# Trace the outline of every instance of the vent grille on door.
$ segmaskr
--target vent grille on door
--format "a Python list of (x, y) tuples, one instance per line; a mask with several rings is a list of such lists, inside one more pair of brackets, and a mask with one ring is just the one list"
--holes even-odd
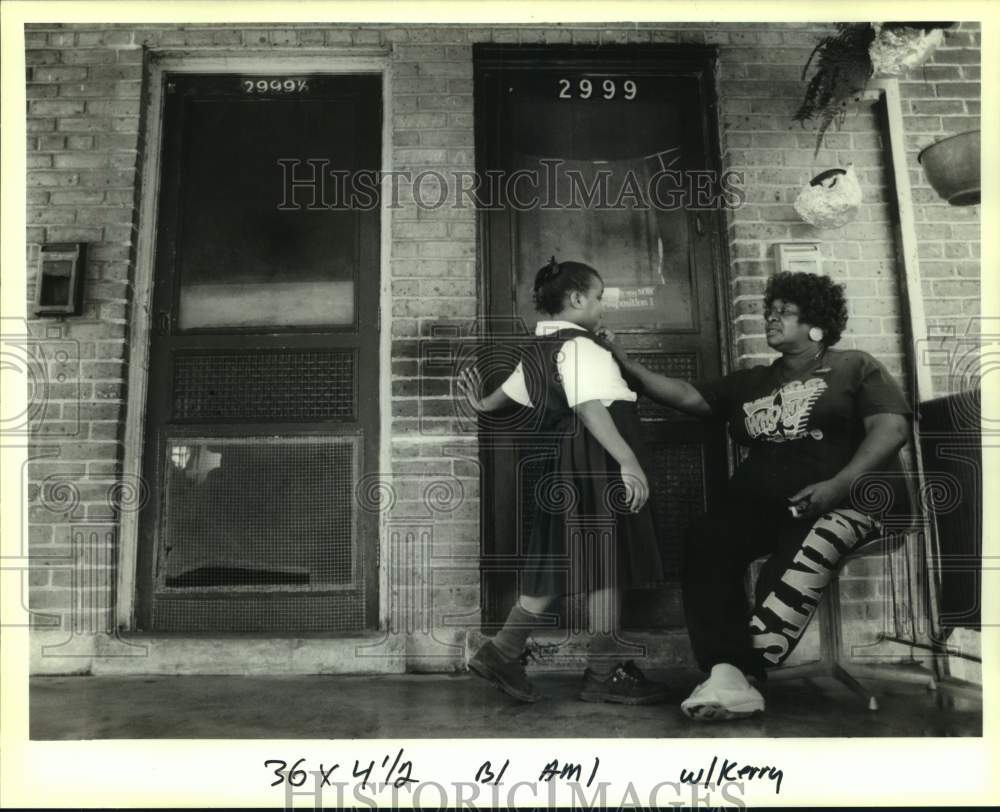
[(356, 378), (353, 351), (304, 351), (270, 352), (256, 350), (244, 353), (177, 353), (174, 358), (174, 420), (288, 421), (355, 420)]
[(662, 444), (651, 449), (651, 469), (647, 474), (651, 486), (650, 501), (657, 527), (661, 557), (665, 573), (668, 577), (678, 575), (680, 566), (680, 552), (683, 546), (684, 537), (693, 521), (702, 515), (705, 510), (703, 483), (704, 472), (703, 449), (699, 443), (675, 445)]

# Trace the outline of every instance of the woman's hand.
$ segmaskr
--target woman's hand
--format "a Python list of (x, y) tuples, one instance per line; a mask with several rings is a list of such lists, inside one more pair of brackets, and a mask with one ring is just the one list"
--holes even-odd
[(649, 498), (649, 487), (647, 478), (637, 459), (634, 457), (621, 465), (621, 476), (626, 489), (626, 497), (630, 510), (634, 513), (639, 511)]
[(469, 405), (475, 412), (479, 413), (487, 410), (482, 394), (483, 385), (481, 376), (477, 368), (473, 365), (467, 367), (461, 371), (457, 380), (458, 389)]
[(625, 362), (628, 358), (626, 350), (615, 342), (615, 334), (609, 328), (603, 327), (596, 330), (596, 335), (604, 340), (607, 344), (615, 359), (621, 363)]
[(837, 479), (830, 479), (806, 486), (788, 499), (792, 506), (797, 509), (796, 518), (807, 519), (815, 519), (835, 508), (844, 504), (849, 493), (849, 488)]

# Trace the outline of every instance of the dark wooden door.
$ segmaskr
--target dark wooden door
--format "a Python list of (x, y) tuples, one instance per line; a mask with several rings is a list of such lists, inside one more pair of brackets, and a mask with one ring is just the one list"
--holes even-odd
[[(717, 287), (724, 250), (718, 205), (716, 118), (712, 81), (714, 60), (711, 51), (667, 48), (488, 47), (477, 48), (475, 72), (477, 156), (480, 177), (508, 178), (520, 172), (517, 183), (495, 182), (487, 191), (494, 196), (481, 209), (481, 255), (486, 283), (485, 314), (496, 346), (518, 333), (532, 333), (537, 317), (530, 302), (534, 273), (551, 256), (582, 261), (597, 267), (605, 280), (606, 325), (616, 331), (621, 343), (650, 368), (687, 380), (723, 372)], [(669, 581), (662, 589), (631, 592), (626, 599), (625, 624), (632, 629), (658, 629), (683, 624), (677, 581), (682, 534), (713, 498), (727, 475), (726, 445), (721, 429), (642, 400), (639, 405), (651, 464), (651, 500), (660, 533), (661, 552)], [(483, 434), (485, 553), (483, 559), (484, 623), (501, 622), (518, 593), (519, 569), (530, 535), (534, 484), (549, 451), (545, 445), (514, 434)], [(488, 385), (496, 385), (508, 370), (494, 364)]]
[(354, 632), (377, 625), (377, 527), (372, 515), (358, 509), (354, 485), (378, 466), (378, 372), (379, 212), (377, 195), (351, 205), (338, 192), (331, 173), (378, 172), (381, 152), (381, 84), (378, 76), (259, 76), (174, 74), (165, 76), (161, 167), (144, 467), (152, 495), (140, 518), (138, 622), (141, 629), (183, 632)]

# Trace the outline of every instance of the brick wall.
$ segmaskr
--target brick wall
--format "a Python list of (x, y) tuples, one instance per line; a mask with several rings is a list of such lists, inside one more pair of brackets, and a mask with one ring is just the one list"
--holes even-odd
[[(820, 157), (813, 161), (814, 134), (790, 122), (803, 91), (801, 68), (826, 26), (720, 24), (466, 28), (291, 26), (65, 26), (35, 24), (26, 29), (27, 88), (29, 297), (33, 292), (32, 259), (39, 244), (61, 241), (89, 242), (84, 313), (65, 322), (29, 321), (31, 335), (42, 339), (54, 326), (73, 349), (69, 361), (49, 359), (44, 413), (36, 414), (29, 471), (30, 554), (39, 558), (31, 576), (31, 606), (58, 614), (69, 611), (73, 594), (64, 571), (73, 555), (86, 555), (87, 599), (83, 604), (94, 627), (106, 627), (112, 592), (118, 478), (121, 468), (127, 344), (138, 215), (143, 65), (145, 49), (239, 50), (392, 49), (392, 156), (395, 170), (452, 172), (474, 168), (471, 49), (474, 42), (573, 43), (689, 43), (718, 45), (721, 134), (724, 168), (746, 172), (747, 205), (728, 214), (733, 358), (741, 366), (768, 359), (759, 307), (764, 278), (773, 268), (772, 244), (783, 239), (820, 239), (826, 272), (846, 284), (853, 317), (841, 346), (861, 347), (884, 359), (895, 373), (903, 373), (901, 310), (884, 163), (873, 112), (861, 105), (841, 129), (828, 132)], [(479, 575), (473, 563), (479, 549), (479, 477), (474, 434), (456, 411), (454, 383), (438, 361), (458, 347), (479, 307), (474, 211), (470, 209), (418, 208), (403, 188), (403, 207), (392, 213), (391, 282), (391, 455), (398, 499), (388, 522), (425, 526), (429, 481), (440, 480), (433, 514), (432, 577), (415, 579), (400, 555), (388, 586), (409, 614), (401, 622), (440, 629), (445, 613), (463, 615), (469, 629), (478, 625)], [(949, 208), (925, 184), (915, 153), (938, 136), (979, 125), (979, 27), (962, 24), (927, 66), (901, 83), (926, 307), (935, 332), (965, 331), (964, 318), (979, 310), (978, 208)], [(864, 185), (866, 203), (857, 222), (837, 232), (819, 233), (799, 221), (790, 205), (803, 184), (818, 171), (853, 160)], [(419, 656), (438, 653), (439, 642), (461, 644), (462, 625), (439, 633), (437, 643), (413, 643)], [(879, 587), (851, 586), (859, 615)], [(955, 385), (939, 374), (934, 381), (942, 392)], [(422, 188), (429, 198), (437, 196), (430, 181)], [(467, 565), (447, 561), (464, 555)], [(66, 478), (76, 487), (67, 497)]]
[(920, 150), (947, 135), (979, 128), (981, 107), (980, 28), (978, 24), (963, 23), (958, 30), (946, 32), (946, 41), (922, 70), (901, 85), (905, 108), (906, 142), (918, 236), (920, 266), (928, 328), (929, 345), (959, 356), (953, 361), (934, 365), (932, 369), (933, 396), (941, 396), (979, 386), (978, 374), (966, 375), (962, 372), (968, 350), (961, 338), (969, 336), (975, 341), (979, 328), (973, 318), (981, 312), (980, 281), (980, 206), (954, 207), (942, 201), (929, 186), (916, 158)]
[[(779, 31), (723, 30), (712, 37), (723, 44), (720, 56), (723, 162), (729, 168), (746, 170), (747, 206), (733, 211), (730, 220), (733, 295), (737, 362), (752, 365), (772, 357), (764, 341), (760, 299), (765, 277), (774, 270), (773, 242), (811, 238), (822, 242), (823, 271), (845, 285), (851, 321), (840, 346), (863, 348), (886, 362), (891, 371), (908, 384), (912, 378), (904, 373), (899, 277), (890, 201), (886, 191), (890, 167), (886, 166), (874, 108), (860, 103), (850, 110), (842, 127), (828, 130), (817, 158), (813, 159), (814, 133), (789, 123), (802, 97), (801, 69), (823, 29)], [(965, 330), (969, 317), (979, 313), (979, 207), (949, 207), (929, 186), (916, 157), (921, 149), (946, 135), (979, 127), (979, 27), (964, 23), (958, 30), (946, 32), (946, 41), (927, 65), (900, 81), (904, 127), (925, 304), (930, 335)], [(835, 231), (821, 231), (800, 221), (791, 206), (802, 185), (817, 172), (853, 161), (866, 200), (856, 222)], [(922, 393), (924, 397), (952, 392), (958, 383), (936, 374), (934, 393)], [(768, 61), (761, 62), (762, 46), (767, 45)]]
[(44, 627), (59, 620), (59, 615), (75, 608), (77, 628), (107, 629), (110, 624), (117, 513), (122, 452), (124, 379), (128, 355), (126, 336), (135, 229), (142, 50), (117, 47), (129, 38), (120, 31), (106, 32), (34, 29), (26, 31), (28, 171), (27, 203), (28, 293), (32, 297), (34, 261), (40, 243), (88, 242), (83, 315), (60, 323), (49, 320), (28, 322), (31, 334), (38, 342), (33, 352), (46, 369), (47, 382), (28, 394), (39, 401), (28, 468), (31, 572), (31, 608), (47, 614), (37, 622)]

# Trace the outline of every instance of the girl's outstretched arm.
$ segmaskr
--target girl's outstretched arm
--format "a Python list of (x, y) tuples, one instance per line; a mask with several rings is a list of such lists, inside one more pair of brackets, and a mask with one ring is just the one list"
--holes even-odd
[(505, 394), (500, 386), (486, 397), (481, 396), (482, 388), (482, 378), (476, 366), (470, 366), (461, 371), (457, 383), (460, 392), (469, 404), (471, 408), (477, 412), (492, 412), (509, 405), (515, 402)]
[(635, 513), (642, 508), (649, 496), (649, 488), (648, 481), (632, 449), (621, 435), (607, 409), (600, 400), (592, 400), (578, 404), (575, 409), (590, 432), (621, 467), (621, 475), (626, 488), (627, 501), (631, 510)]

